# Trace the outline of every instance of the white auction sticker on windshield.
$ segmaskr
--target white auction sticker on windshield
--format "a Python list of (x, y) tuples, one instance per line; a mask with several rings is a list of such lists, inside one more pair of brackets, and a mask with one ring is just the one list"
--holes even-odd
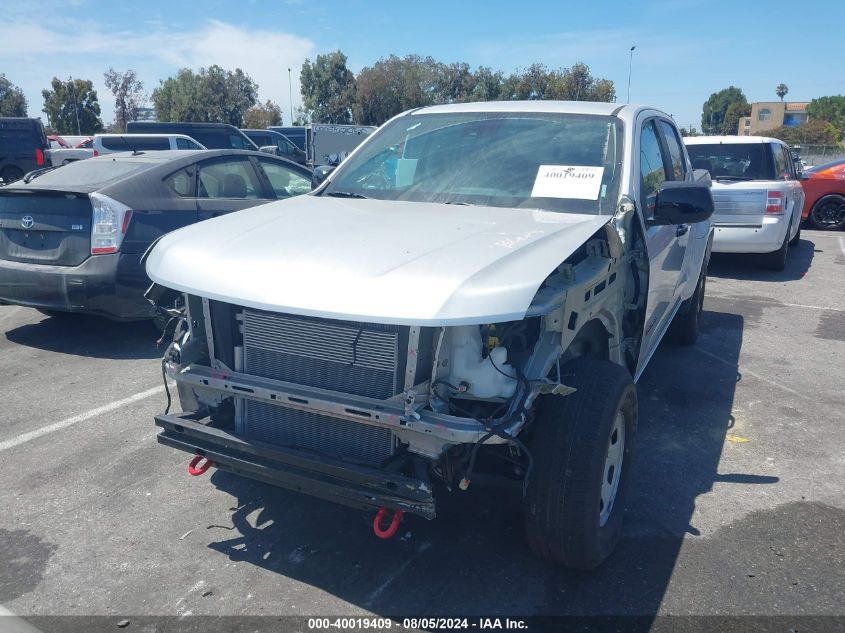
[(604, 167), (588, 166), (540, 165), (530, 197), (566, 198), (574, 199), (597, 200), (600, 192)]

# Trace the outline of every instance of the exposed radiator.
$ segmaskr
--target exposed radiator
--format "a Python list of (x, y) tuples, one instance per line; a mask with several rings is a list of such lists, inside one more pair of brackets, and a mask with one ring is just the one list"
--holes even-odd
[[(243, 316), (244, 373), (314, 387), (382, 399), (389, 398), (397, 392), (401, 353), (402, 328), (398, 326), (356, 323), (262, 312), (244, 309)], [(395, 444), (392, 433), (387, 429), (266, 403), (245, 400), (243, 407), (243, 431), (245, 435), (273, 443), (312, 450), (326, 455), (374, 464), (382, 462), (392, 454)]]

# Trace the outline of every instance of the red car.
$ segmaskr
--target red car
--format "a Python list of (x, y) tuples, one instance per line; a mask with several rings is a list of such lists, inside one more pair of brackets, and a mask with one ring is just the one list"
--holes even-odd
[(824, 230), (845, 228), (845, 158), (825, 164), (810, 168), (806, 172), (806, 178), (801, 182), (805, 193), (805, 201), (802, 214), (802, 218), (809, 221), (814, 227)]

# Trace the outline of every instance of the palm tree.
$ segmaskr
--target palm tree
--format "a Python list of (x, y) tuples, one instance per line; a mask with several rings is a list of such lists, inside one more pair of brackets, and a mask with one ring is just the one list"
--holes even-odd
[(783, 83), (779, 83), (776, 88), (776, 93), (782, 102), (784, 98), (789, 91), (788, 86)]

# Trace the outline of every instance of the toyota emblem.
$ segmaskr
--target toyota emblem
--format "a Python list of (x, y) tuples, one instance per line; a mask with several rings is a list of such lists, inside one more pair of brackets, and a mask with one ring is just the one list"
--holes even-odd
[(25, 215), (21, 220), (21, 226), (25, 229), (29, 229), (33, 227), (35, 223), (34, 218), (30, 215)]

